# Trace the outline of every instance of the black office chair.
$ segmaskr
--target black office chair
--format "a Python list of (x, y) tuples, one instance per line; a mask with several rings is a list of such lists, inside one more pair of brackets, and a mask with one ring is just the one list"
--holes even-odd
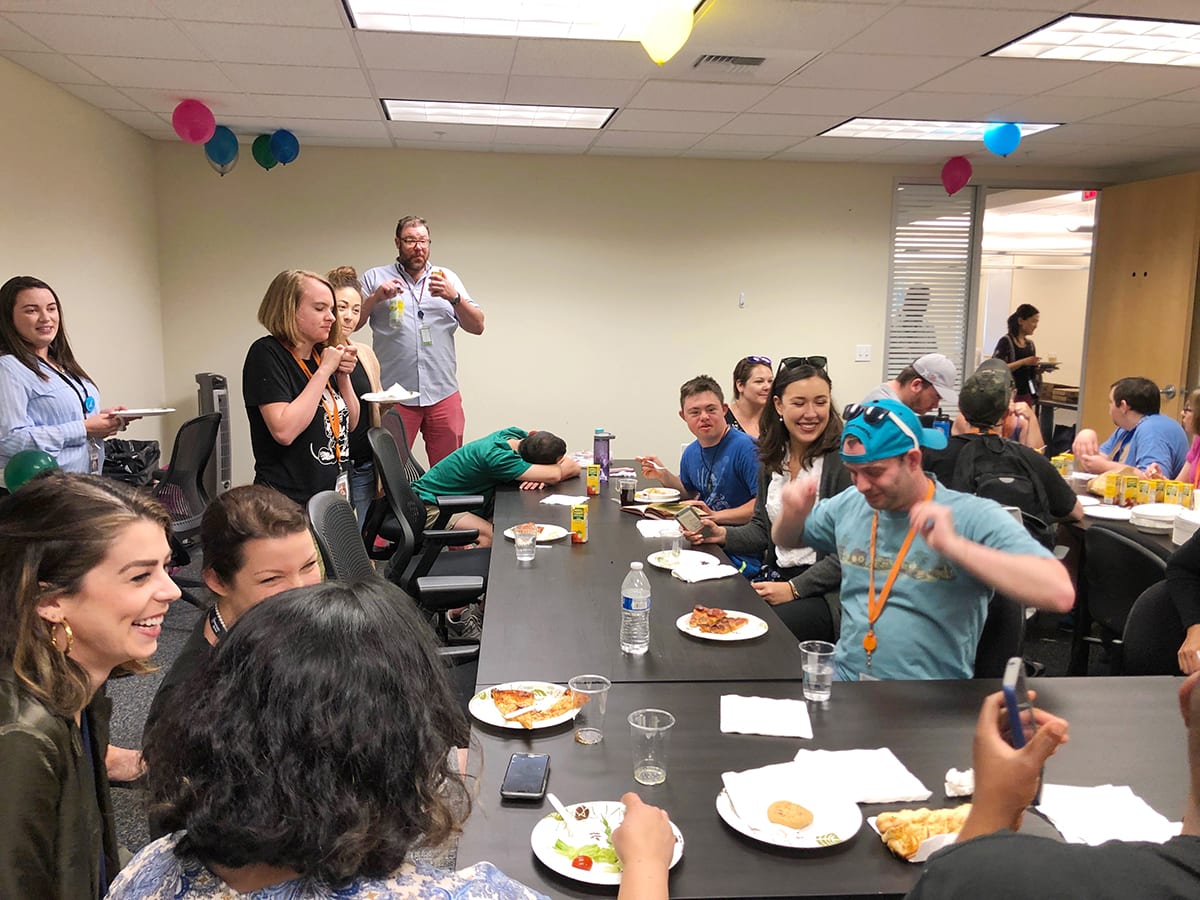
[(974, 664), (974, 678), (1002, 678), (1009, 658), (1022, 655), (1025, 621), (1025, 610), (1020, 604), (1008, 597), (996, 593), (990, 601), (983, 631), (978, 644)]
[(1123, 635), (1124, 675), (1182, 675), (1178, 659), (1178, 651), (1185, 638), (1186, 632), (1170, 594), (1168, 582), (1162, 581), (1146, 589), (1136, 600), (1126, 620)]
[[(1132, 539), (1101, 524), (1093, 524), (1085, 530), (1083, 570), (1079, 583), (1068, 675), (1087, 675), (1090, 646), (1097, 643), (1105, 646), (1109, 655), (1111, 674), (1122, 674), (1122, 638), (1129, 613), (1138, 597), (1149, 587), (1164, 579), (1166, 562), (1152, 550)], [(1094, 625), (1098, 626), (1099, 634), (1092, 634)]]
[[(203, 483), (203, 476), (215, 449), (221, 417), (218, 411), (187, 420), (177, 433), (170, 460), (164, 475), (150, 489), (171, 516), (171, 532), (172, 567), (182, 567), (190, 564), (192, 551), (196, 549), (203, 513), (210, 499)], [(204, 587), (203, 582), (175, 575), (175, 581), (181, 587)], [(182, 594), (184, 599), (201, 609), (207, 607), (185, 589)]]
[(407, 475), (410, 482), (415, 480), (425, 473), (426, 471), (412, 455), (405, 425), (401, 416), (393, 407), (387, 411), (381, 418), (381, 426), (387, 429), (392, 435), (395, 441)]

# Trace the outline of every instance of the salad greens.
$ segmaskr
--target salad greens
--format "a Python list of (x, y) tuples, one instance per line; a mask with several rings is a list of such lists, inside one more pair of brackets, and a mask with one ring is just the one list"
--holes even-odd
[[(578, 846), (567, 845), (562, 839), (557, 839), (553, 847), (555, 851), (572, 860), (579, 856), (586, 856), (592, 859), (595, 864), (605, 867), (608, 872), (622, 872), (622, 865), (612, 844), (611, 829), (606, 817), (600, 816), (604, 829), (606, 846), (594, 843)], [(555, 817), (561, 819), (560, 815)]]

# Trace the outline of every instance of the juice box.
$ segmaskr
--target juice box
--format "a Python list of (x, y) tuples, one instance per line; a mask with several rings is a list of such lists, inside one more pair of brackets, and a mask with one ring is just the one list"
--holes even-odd
[(572, 543), (585, 543), (588, 539), (588, 516), (589, 508), (587, 502), (570, 506), (570, 530)]
[(1185, 482), (1181, 482), (1179, 496), (1181, 505), (1188, 509), (1192, 509), (1194, 505), (1194, 489), (1192, 484)]
[(599, 494), (600, 490), (600, 475), (601, 467), (598, 465), (588, 465), (586, 471), (586, 492), (588, 496), (595, 496)]
[(1152, 502), (1151, 483), (1149, 479), (1139, 479), (1137, 491), (1137, 504), (1146, 504)]
[(1160, 503), (1164, 502), (1165, 488), (1165, 481), (1162, 479), (1151, 479), (1151, 497), (1149, 502), (1153, 502)]
[(1102, 502), (1107, 505), (1113, 505), (1117, 504), (1118, 485), (1119, 476), (1114, 473), (1109, 473), (1105, 476), (1104, 483), (1104, 492)]
[(1120, 493), (1121, 505), (1126, 506), (1132, 506), (1137, 503), (1139, 478), (1135, 475), (1127, 475), (1125, 476), (1120, 476), (1122, 483), (1122, 488)]
[(1171, 504), (1176, 504), (1180, 503), (1180, 492), (1181, 484), (1176, 481), (1166, 481), (1164, 488), (1164, 497), (1163, 502)]

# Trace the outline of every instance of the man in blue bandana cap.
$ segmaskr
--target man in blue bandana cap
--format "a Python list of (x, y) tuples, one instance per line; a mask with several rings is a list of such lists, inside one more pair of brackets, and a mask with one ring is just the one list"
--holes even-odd
[(839, 680), (969, 678), (993, 590), (1037, 608), (1066, 613), (1074, 603), (1074, 591), (1065, 568), (995, 502), (944, 488), (922, 471), (922, 448), (945, 449), (947, 437), (939, 430), (923, 428), (915, 413), (899, 401), (881, 400), (865, 405), (853, 404), (845, 410), (841, 456), (857, 489), (815, 503), (816, 480), (800, 477), (782, 489), (782, 512), (772, 528), (775, 544), (786, 547), (806, 546), (839, 554), (842, 565), (842, 622), (835, 660)]

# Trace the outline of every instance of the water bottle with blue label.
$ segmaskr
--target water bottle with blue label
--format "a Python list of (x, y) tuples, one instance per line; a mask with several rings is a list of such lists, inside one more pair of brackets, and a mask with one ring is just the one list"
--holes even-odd
[(620, 644), (622, 652), (637, 655), (645, 654), (648, 650), (650, 634), (649, 614), (651, 603), (651, 591), (649, 582), (643, 571), (643, 562), (632, 562), (621, 587), (622, 607), (620, 633)]

